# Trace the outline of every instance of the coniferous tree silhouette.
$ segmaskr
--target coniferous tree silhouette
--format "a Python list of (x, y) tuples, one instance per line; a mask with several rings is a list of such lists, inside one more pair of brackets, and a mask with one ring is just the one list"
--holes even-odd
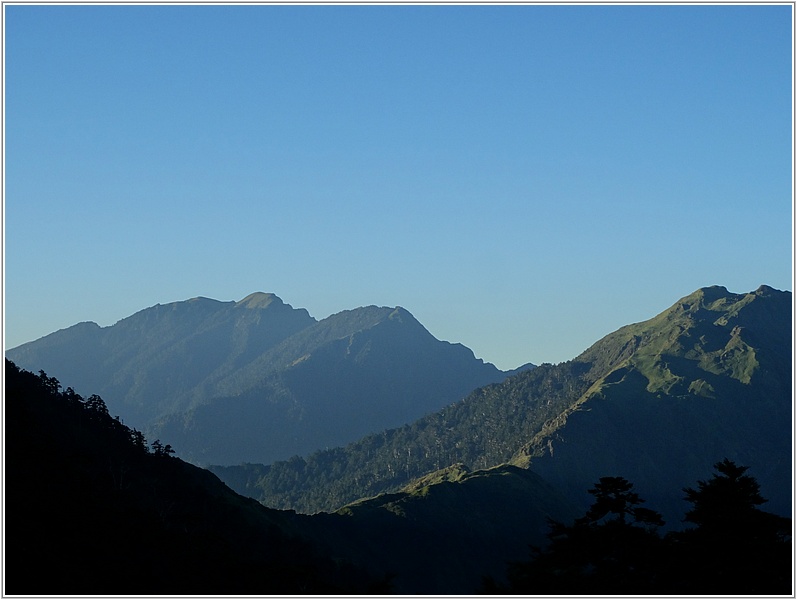
[(684, 520), (695, 524), (702, 529), (711, 531), (718, 535), (726, 534), (735, 535), (741, 525), (745, 524), (756, 512), (756, 507), (767, 502), (760, 494), (760, 487), (756, 480), (745, 473), (749, 467), (738, 466), (727, 458), (713, 466), (718, 471), (711, 480), (698, 482), (697, 489), (685, 488), (686, 499), (694, 506), (686, 513)]
[(587, 491), (595, 497), (595, 501), (581, 520), (585, 523), (598, 523), (608, 515), (614, 515), (613, 519), (625, 524), (627, 516), (631, 518), (634, 523), (656, 526), (663, 526), (664, 522), (659, 513), (639, 506), (643, 501), (633, 490), (633, 484), (621, 477), (601, 477), (595, 487)]
[(655, 529), (664, 523), (659, 513), (639, 506), (643, 501), (633, 489), (633, 485), (622, 477), (604, 477), (589, 491), (596, 499), (583, 518), (576, 519), (572, 527), (550, 520), (549, 545), (545, 550), (533, 549), (533, 559), (529, 562), (511, 564), (508, 572), (509, 586), (508, 592), (514, 594), (638, 594), (655, 593), (656, 581), (656, 568), (663, 550), (663, 544)]
[(671, 544), (680, 551), (673, 556), (681, 586), (673, 592), (709, 594), (756, 594), (789, 593), (791, 585), (790, 540), (791, 520), (759, 509), (766, 501), (760, 493), (760, 486), (752, 476), (746, 474), (748, 467), (738, 465), (726, 458), (714, 465), (716, 472), (708, 481), (698, 481), (697, 488), (684, 488), (685, 499), (693, 505), (683, 520), (696, 526), (670, 536)]
[(152, 452), (154, 456), (161, 457), (169, 457), (170, 455), (175, 453), (175, 451), (170, 444), (164, 444), (158, 439), (151, 443), (152, 448)]

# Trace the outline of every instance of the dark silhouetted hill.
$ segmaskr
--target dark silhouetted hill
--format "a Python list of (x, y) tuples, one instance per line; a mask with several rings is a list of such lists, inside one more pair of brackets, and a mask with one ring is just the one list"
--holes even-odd
[(29, 596), (267, 594), (342, 594), (385, 593), (385, 583), (324, 552), (297, 534), (294, 514), (271, 510), (232, 492), (213, 475), (169, 455), (169, 446), (156, 441), (149, 447), (141, 434), (110, 417), (100, 396), (81, 397), (70, 389), (61, 390), (57, 379), (24, 371), (5, 361), (4, 538), (4, 593)]

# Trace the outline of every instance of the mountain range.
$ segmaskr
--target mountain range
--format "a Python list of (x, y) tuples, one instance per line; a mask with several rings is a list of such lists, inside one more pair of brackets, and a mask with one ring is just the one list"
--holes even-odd
[[(684, 489), (708, 481), (712, 466), (724, 459), (744, 465), (759, 483), (768, 516), (792, 514), (792, 294), (765, 286), (741, 295), (715, 285), (695, 291), (652, 319), (624, 327), (600, 340), (573, 360), (502, 375), (420, 418), (373, 432), (346, 443), (277, 461), (209, 467), (215, 476), (175, 458), (158, 441), (151, 452), (142, 451), (143, 435), (112, 419), (99, 396), (80, 399), (43, 373), (38, 378), (7, 363), (7, 395), (7, 511), (32, 517), (13, 520), (6, 546), (16, 572), (51, 563), (61, 585), (38, 589), (15, 582), (16, 588), (48, 593), (68, 588), (79, 593), (193, 593), (472, 594), (502, 587), (508, 564), (529, 558), (529, 546), (545, 546), (567, 530), (550, 526), (593, 513), (597, 481), (628, 479), (649, 507), (663, 515), (666, 529), (681, 530), (688, 508)], [(405, 310), (369, 308), (345, 312), (313, 334), (321, 320), (283, 338), (256, 356), (281, 356), (293, 366), (273, 372), (298, 399), (303, 378), (332, 381), (321, 365), (335, 365), (336, 373), (357, 373), (361, 364), (379, 364), (400, 331), (426, 332)], [(726, 594), (723, 547), (737, 556), (767, 555), (767, 567), (754, 566), (744, 580), (752, 593), (784, 593), (790, 563), (783, 539), (760, 548), (748, 544), (692, 545), (697, 534), (676, 540), (667, 549), (689, 548), (694, 573), (671, 589)], [(83, 588), (68, 587), (70, 568), (79, 568), (68, 549), (77, 538), (89, 561), (116, 575), (116, 586), (92, 587), (92, 573), (77, 578)], [(225, 403), (182, 398), (172, 414), (171, 400), (162, 400), (161, 421)], [(276, 296), (256, 295), (241, 303), (226, 303), (230, 312), (276, 303)], [(658, 570), (646, 583), (676, 579), (679, 568)], [(624, 523), (622, 516), (600, 532), (627, 525), (637, 538), (643, 528)], [(257, 359), (241, 359), (236, 367), (215, 367), (241, 373)], [(174, 340), (192, 338), (191, 328), (174, 327)], [(59, 490), (59, 503), (47, 508), (52, 486)], [(108, 436), (129, 439), (112, 451)], [(658, 519), (651, 518), (643, 531), (652, 536)], [(241, 398), (259, 388), (240, 383)], [(318, 370), (291, 370), (318, 360)], [(708, 547), (717, 559), (700, 566)], [(625, 590), (610, 576), (606, 590)], [(149, 585), (131, 585), (133, 571)], [(430, 348), (454, 346), (426, 338)], [(149, 359), (128, 354), (126, 364)], [(140, 339), (159, 337), (139, 328)], [(109, 547), (127, 548), (124, 552), (107, 553)], [(196, 307), (173, 306), (161, 313)], [(146, 322), (161, 323), (163, 313)]]
[(201, 298), (150, 307), (105, 328), (93, 323), (81, 323), (6, 351), (6, 356), (24, 369), (44, 371), (83, 393), (95, 393), (103, 397), (112, 413), (151, 438), (169, 439), (181, 457), (198, 464), (216, 463), (271, 462), (347, 443), (373, 432), (405, 424), (460, 399), (476, 387), (501, 380), (510, 375), (475, 357), (468, 347), (437, 340), (404, 308), (368, 306), (340, 312), (318, 322), (303, 309), (295, 309), (273, 294), (254, 293), (235, 303)]
[(679, 491), (696, 479), (707, 476), (713, 463), (726, 457), (752, 467), (774, 511), (791, 514), (792, 431), (791, 372), (791, 294), (765, 286), (746, 294), (732, 294), (720, 286), (699, 289), (649, 321), (624, 327), (600, 340), (575, 359), (555, 365), (547, 364), (476, 390), (462, 400), (407, 425), (368, 436), (349, 445), (266, 465), (213, 466), (209, 467), (236, 491), (271, 506), (308, 512), (329, 511), (365, 496), (396, 492), (422, 474), (459, 462), (477, 470), (506, 463), (534, 470), (583, 507), (590, 500), (586, 490), (602, 475), (623, 475), (636, 483), (644, 495), (657, 503), (673, 525), (684, 511), (684, 502)]

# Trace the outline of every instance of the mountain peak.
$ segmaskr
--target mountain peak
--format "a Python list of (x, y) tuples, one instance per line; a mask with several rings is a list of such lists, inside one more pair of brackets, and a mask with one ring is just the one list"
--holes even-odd
[(770, 296), (774, 294), (782, 294), (783, 292), (765, 284), (761, 284), (755, 291), (754, 294), (758, 296)]
[(701, 298), (706, 303), (711, 303), (722, 298), (727, 297), (732, 295), (725, 286), (718, 285), (714, 285), (712, 286), (704, 287), (697, 290), (696, 295)]
[(278, 305), (283, 304), (282, 300), (273, 293), (256, 292), (247, 296), (235, 304), (237, 306), (241, 306), (252, 309), (259, 308), (261, 309), (266, 307), (273, 303)]

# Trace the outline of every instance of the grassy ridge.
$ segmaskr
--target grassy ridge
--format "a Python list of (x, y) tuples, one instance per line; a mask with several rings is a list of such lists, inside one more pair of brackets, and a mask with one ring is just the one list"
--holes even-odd
[(788, 494), (790, 443), (790, 318), (791, 294), (763, 287), (749, 294), (731, 294), (722, 288), (700, 289), (650, 321), (624, 327), (591, 347), (578, 360), (596, 361), (616, 347), (627, 346), (635, 348), (624, 360), (616, 361), (586, 394), (520, 448), (511, 463), (535, 470), (571, 495), (579, 494), (587, 502), (583, 488), (600, 473), (622, 475), (634, 481), (646, 497), (657, 503), (671, 522), (684, 512), (683, 501), (671, 492), (705, 475), (706, 465), (725, 456), (750, 466), (770, 500), (772, 509), (784, 515), (791, 511)]

